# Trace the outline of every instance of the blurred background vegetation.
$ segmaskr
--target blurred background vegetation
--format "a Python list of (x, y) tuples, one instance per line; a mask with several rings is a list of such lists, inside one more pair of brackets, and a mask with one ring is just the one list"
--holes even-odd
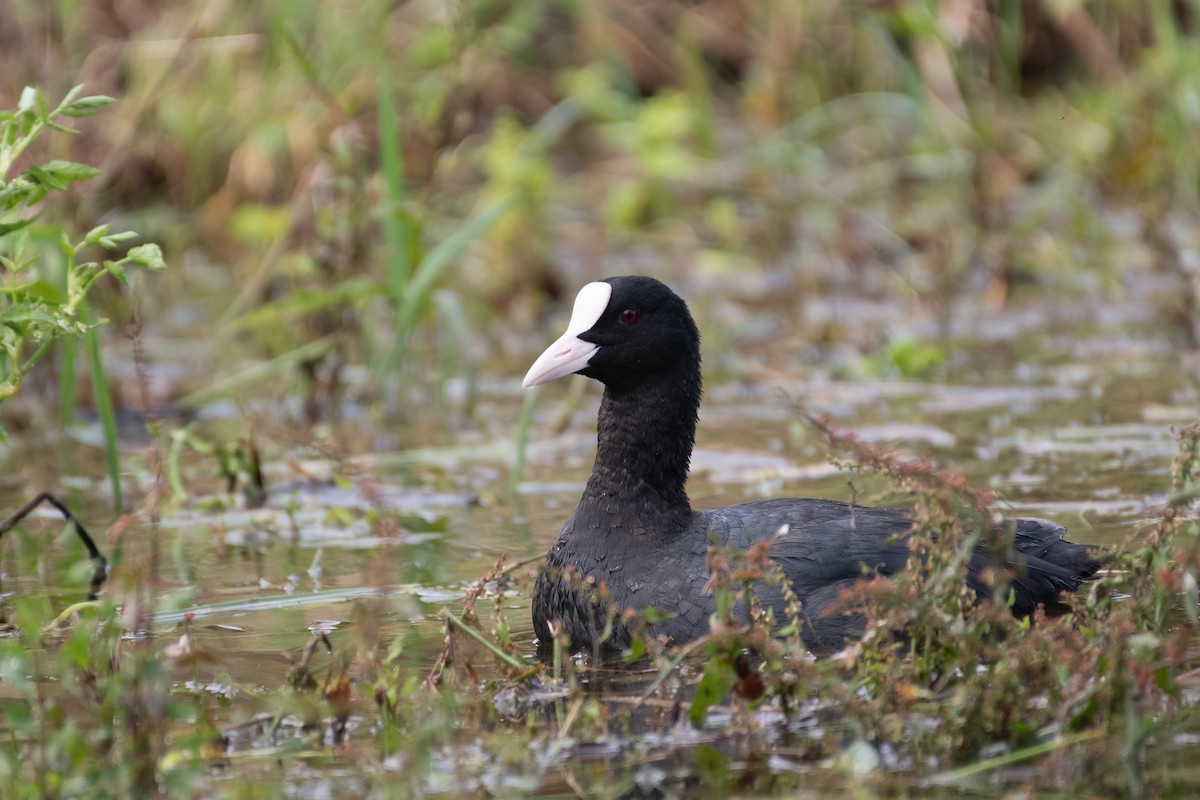
[[(718, 292), (750, 307), (825, 292), (848, 292), (917, 309), (948, 331), (1029, 291), (1110, 298), (1130, 290), (1130, 267), (1156, 281), (1155, 306), (1170, 337), (1183, 346), (1196, 346), (1197, 264), (1180, 254), (1196, 244), (1200, 190), (1200, 53), (1195, 2), (734, 0), (366, 2), (349, 7), (307, 0), (165, 4), (144, 0), (3, 0), (0, 4), (0, 107), (13, 107), (27, 84), (57, 99), (78, 83), (119, 103), (27, 157), (59, 157), (96, 166), (104, 176), (76, 188), (42, 220), (44, 238), (110, 221), (162, 244), (169, 271), (135, 280), (133, 294), (105, 285), (97, 299), (116, 345), (139, 305), (141, 325), (149, 326), (150, 406), (198, 408), (252, 386), (275, 397), (305, 397), (293, 416), (313, 422), (380, 395), (401, 415), (430, 399), (415, 388), (477, 374), (479, 362), (529, 352), (522, 335), (599, 273), (644, 272), (673, 281), (695, 299)], [(846, 368), (926, 376), (941, 363), (938, 347), (860, 319), (850, 324), (815, 317), (800, 322), (817, 355), (853, 351)], [(130, 371), (117, 368), (111, 378), (118, 408), (140, 405)], [(45, 365), (41, 399), (77, 388), (58, 381), (63, 359)], [(37, 410), (8, 405), (6, 424), (15, 431), (37, 424)]]
[[(330, 710), (281, 688), (277, 653), (289, 649), (296, 687), (317, 687), (307, 666), (326, 634), (313, 615), (353, 619), (338, 635), (322, 694), (339, 726), (348, 719), (352, 664), (359, 718), (379, 736), (379, 753), (345, 762), (371, 766), (403, 750), (411, 781), (438, 745), (484, 721), (502, 765), (600, 738), (595, 704), (582, 698), (547, 740), (495, 722), (489, 697), (437, 687), (433, 654), (448, 640), (437, 606), (495, 591), (493, 635), (512, 653), (532, 642), (526, 612), (505, 620), (508, 569), (470, 584), (504, 552), (534, 570), (588, 469), (593, 417), (532, 460), (535, 488), (519, 492), (532, 400), (518, 412), (519, 378), (565, 317), (577, 287), (604, 274), (649, 273), (677, 287), (698, 315), (710, 377), (751, 376), (758, 393), (711, 380), (708, 409), (745, 401), (712, 429), (759, 457), (736, 482), (701, 484), (699, 500), (716, 504), (779, 491), (867, 497), (884, 482), (837, 473), (776, 393), (782, 383), (850, 424), (878, 422), (875, 441), (901, 441), (1042, 515), (1067, 517), (1081, 540), (1118, 543), (1154, 514), (1169, 482), (1167, 426), (1194, 419), (1200, 325), (1200, 0), (413, 0), (409, 2), (0, 0), (0, 109), (6, 133), (62, 112), (77, 136), (49, 127), (10, 165), (13, 142), (0, 141), (0, 256), (25, 267), (0, 266), (0, 347), (21, 341), (21, 357), (0, 362), (0, 505), (16, 506), (41, 489), (63, 490), (89, 526), (107, 530), (113, 577), (92, 622), (64, 604), (93, 574), (80, 547), (55, 560), (47, 534), (13, 532), (0, 553), (17, 623), (0, 638), (5, 727), (14, 735), (0, 751), (0, 781), (13, 796), (53, 797), (58, 782), (123, 797), (198, 781), (213, 741), (237, 750), (237, 722), (266, 707), (261, 768), (274, 775), (276, 731), (287, 713), (313, 721)], [(969, 735), (931, 754), (994, 738), (1028, 741), (1057, 710), (1045, 697), (1080, 698), (1065, 651), (1107, 666), (1086, 697), (1112, 689), (1109, 711), (1081, 710), (1079, 731), (1128, 700), (1128, 720), (1087, 771), (1043, 770), (1068, 782), (1136, 764), (1148, 730), (1192, 723), (1163, 715), (1150, 686), (1169, 665), (1197, 686), (1194, 644), (1167, 653), (1140, 632), (1166, 632), (1163, 612), (1187, 586), (1195, 623), (1195, 556), (1171, 551), (1176, 509), (1194, 501), (1195, 431), (1174, 467), (1175, 493), (1134, 577), (1154, 624), (1084, 626), (1087, 649), (1040, 627), (1025, 651), (1052, 686), (1031, 688), (1020, 667), (1000, 694), (945, 690), (989, 713), (1023, 697), (1031, 724), (966, 716)], [(827, 661), (824, 682), (802, 687), (869, 726), (892, 719), (854, 690), (876, 680), (864, 658), (851, 682)], [(261, 444), (277, 492), (262, 521), (219, 513), (264, 502)], [(969, 646), (941, 674), (987, 683)], [(248, 619), (243, 605), (285, 594), (280, 617)], [(1137, 690), (1104, 638), (1112, 627), (1115, 654), (1144, 653)], [(184, 637), (169, 646), (142, 631), (174, 624)], [(952, 729), (961, 718), (940, 705), (927, 714)], [(606, 762), (583, 759), (597, 781), (611, 780)], [(903, 679), (894, 707), (910, 708), (912, 682)], [(199, 688), (202, 669), (234, 690)], [(12, 365), (29, 364), (17, 393)], [(112, 508), (96, 476), (109, 473)], [(568, 427), (569, 411), (539, 428)]]

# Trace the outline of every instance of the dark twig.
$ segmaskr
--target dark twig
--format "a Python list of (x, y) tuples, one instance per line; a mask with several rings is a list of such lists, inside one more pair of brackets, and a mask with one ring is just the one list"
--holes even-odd
[(0, 523), (0, 537), (18, 524), (35, 508), (43, 502), (47, 502), (58, 510), (66, 520), (73, 524), (76, 532), (85, 547), (94, 566), (88, 599), (93, 600), (97, 598), (100, 589), (106, 580), (108, 563), (91, 536), (65, 504), (54, 495), (48, 492), (42, 492), (21, 508)]

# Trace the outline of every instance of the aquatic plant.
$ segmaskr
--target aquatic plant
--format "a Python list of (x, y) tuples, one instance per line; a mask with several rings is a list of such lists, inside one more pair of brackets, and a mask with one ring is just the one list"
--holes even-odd
[[(88, 165), (56, 159), (30, 165), (15, 175), (11, 174), (38, 140), (49, 131), (77, 134), (64, 120), (87, 118), (115, 102), (105, 95), (82, 96), (83, 85), (71, 89), (57, 106), (50, 107), (40, 89), (25, 86), (15, 110), (0, 110), (0, 266), (4, 267), (0, 283), (0, 406), (19, 391), (25, 377), (47, 355), (64, 342), (82, 341), (86, 346), (94, 394), (103, 420), (114, 507), (122, 508), (113, 407), (94, 330), (104, 320), (96, 320), (87, 303), (88, 294), (99, 279), (107, 275), (128, 287), (127, 268), (136, 267), (157, 272), (166, 266), (158, 244), (127, 245), (139, 235), (131, 231), (114, 232), (110, 224), (97, 225), (78, 241), (64, 228), (42, 219), (50, 194), (65, 191), (74, 183), (98, 177), (101, 171)], [(64, 385), (74, 385), (74, 359), (66, 357), (60, 365)], [(81, 260), (98, 252), (114, 253), (113, 259)], [(0, 425), (0, 444), (7, 440)], [(73, 357), (74, 346), (64, 352)]]

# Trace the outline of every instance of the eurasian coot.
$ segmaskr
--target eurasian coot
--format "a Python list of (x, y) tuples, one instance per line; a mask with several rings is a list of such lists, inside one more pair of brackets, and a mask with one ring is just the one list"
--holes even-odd
[[(860, 507), (822, 499), (777, 499), (693, 512), (685, 489), (701, 397), (700, 335), (685, 302), (659, 280), (627, 275), (585, 285), (578, 294), (566, 332), (537, 359), (523, 381), (528, 388), (577, 372), (605, 384), (598, 417), (598, 446), (594, 466), (580, 502), (548, 554), (545, 568), (536, 582), (532, 611), (535, 632), (543, 645), (551, 640), (551, 622), (561, 625), (575, 650), (596, 648), (608, 620), (578, 584), (581, 576), (607, 585), (609, 599), (622, 608), (659, 608), (670, 616), (650, 630), (685, 642), (706, 633), (715, 602), (706, 590), (706, 550), (713, 539), (742, 550), (787, 528), (770, 549), (804, 606), (804, 639), (813, 650), (834, 649), (863, 630), (863, 617), (835, 610), (842, 592), (871, 573), (888, 575), (904, 568), (910, 553), (902, 537), (913, 525), (905, 510)], [(1019, 562), (1012, 585), (1012, 612), (1027, 616), (1041, 604), (1052, 604), (1095, 573), (1102, 562), (1094, 548), (1065, 541), (1065, 527), (1041, 519), (1017, 519), (1014, 547)], [(991, 592), (981, 573), (996, 562), (981, 548), (972, 558), (967, 581), (982, 598)], [(630, 629), (617, 618), (604, 648), (625, 648), (630, 644)], [(784, 620), (784, 602), (778, 590), (765, 586), (760, 596)]]

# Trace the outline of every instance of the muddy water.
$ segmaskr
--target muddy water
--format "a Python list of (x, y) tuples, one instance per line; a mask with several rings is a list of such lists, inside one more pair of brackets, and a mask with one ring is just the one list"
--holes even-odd
[[(1172, 349), (1147, 304), (1035, 302), (984, 315), (961, 310), (953, 323), (894, 307), (894, 327), (950, 329), (931, 379), (903, 378), (891, 364), (863, 356), (866, 346), (812, 346), (813, 329), (829, 313), (851, 328), (859, 317), (849, 299), (840, 301), (842, 315), (802, 304), (743, 313), (712, 337), (720, 346), (706, 353), (707, 389), (689, 489), (696, 507), (711, 507), (774, 495), (869, 499), (887, 491), (878, 480), (837, 471), (820, 440), (798, 422), (797, 402), (870, 440), (891, 442), (992, 489), (1013, 513), (1048, 517), (1071, 527), (1073, 539), (1114, 546), (1132, 535), (1163, 499), (1175, 444), (1170, 430), (1195, 418), (1200, 407), (1195, 356)], [(217, 664), (204, 672), (214, 691), (282, 686), (290, 662), (320, 624), (336, 642), (356, 629), (356, 604), (367, 602), (376, 610), (383, 640), (416, 634), (421, 644), (413, 669), (430, 666), (443, 638), (439, 609), (456, 606), (464, 590), (502, 555), (536, 563), (573, 507), (590, 469), (599, 387), (590, 386), (556, 433), (568, 382), (543, 388), (537, 400), (526, 470), (515, 495), (509, 490), (525, 360), (515, 358), (484, 370), (469, 420), (451, 401), (427, 442), (408, 430), (399, 436), (365, 414), (342, 422), (315, 437), (340, 444), (335, 458), (323, 458), (321, 449), (262, 436), (270, 494), (265, 508), (246, 509), (240, 497), (220, 494), (210, 459), (186, 457), (182, 478), (196, 496), (191, 503), (170, 506), (157, 532), (143, 523), (122, 534), (126, 557), (138, 557), (157, 535), (161, 554), (158, 630), (176, 636), (187, 613), (193, 641), (219, 655)], [(10, 449), (0, 506), (11, 509), (32, 484), (54, 478), (99, 532), (107, 525), (102, 461), (83, 435), (43, 451), (50, 464), (38, 464), (34, 446)], [(28, 527), (48, 531), (5, 544), (5, 592), (51, 591), (58, 601), (71, 598), (61, 579), (78, 552), (58, 536), (60, 555), (39, 569), (38, 551), (60, 528), (50, 521)], [(531, 566), (521, 570), (506, 607), (514, 636), (531, 657), (534, 649), (528, 615)], [(131, 440), (126, 451), (127, 488), (135, 500), (152, 479), (145, 447)], [(707, 301), (699, 317), (702, 330), (716, 330), (730, 317), (721, 301)], [(199, 429), (216, 438), (237, 425), (214, 413)], [(236, 702), (216, 712), (218, 724), (241, 722), (248, 712)], [(400, 439), (415, 445), (395, 451), (377, 445)], [(530, 358), (541, 345), (529, 340)]]

